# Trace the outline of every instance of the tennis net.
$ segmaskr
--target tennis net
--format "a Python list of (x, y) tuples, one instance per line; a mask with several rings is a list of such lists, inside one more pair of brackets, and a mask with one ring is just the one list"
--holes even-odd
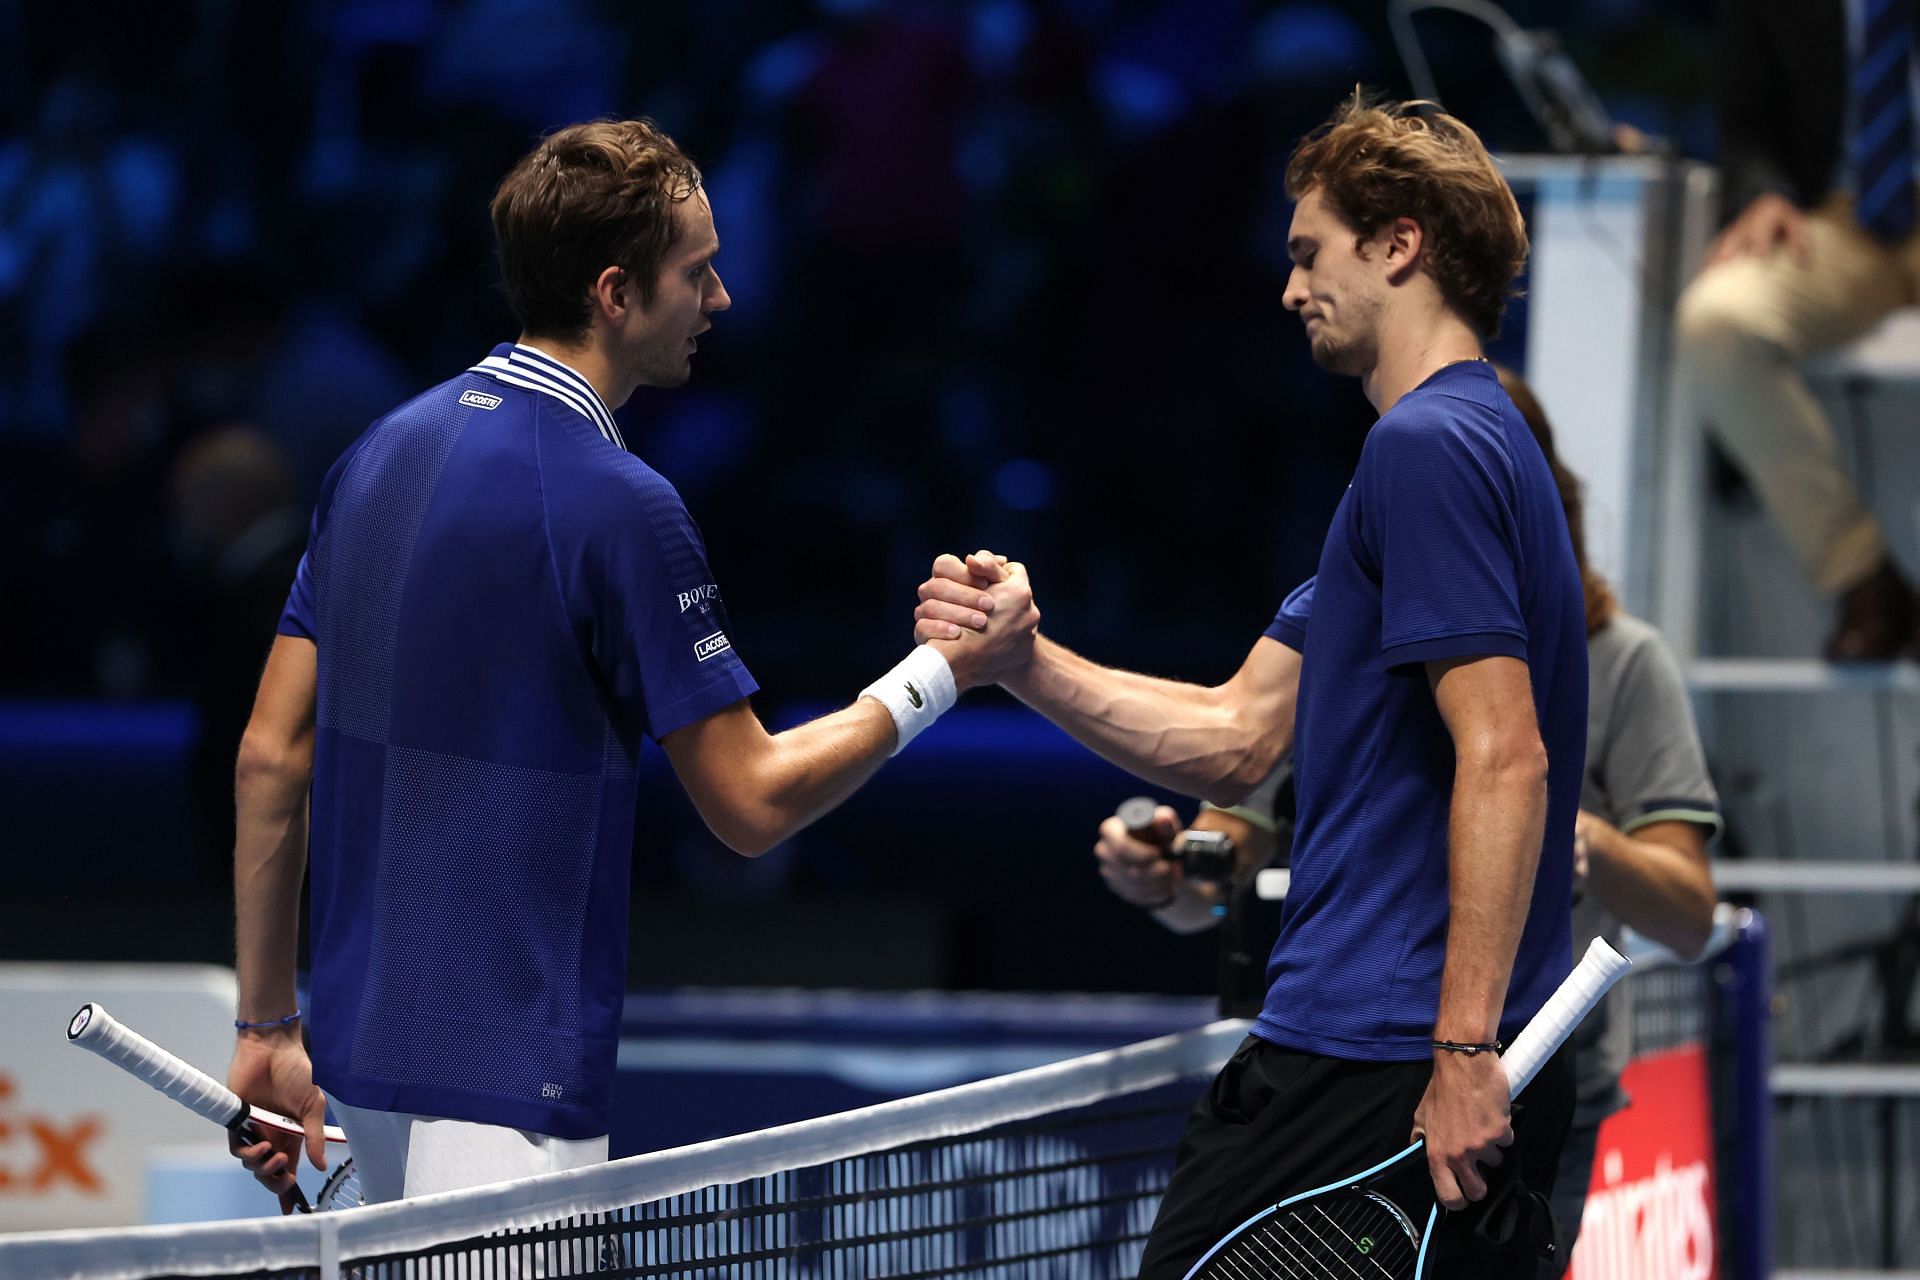
[(97, 1233), (58, 1232), (0, 1240), (0, 1275), (127, 1280), (174, 1276), (292, 1280), (451, 1280), (458, 1278), (585, 1275), (750, 1280), (933, 1280), (937, 1277), (1101, 1279), (1133, 1276), (1166, 1180), (1182, 1123), (1205, 1083), (1245, 1034), (1245, 1022), (1225, 1021), (1174, 1036), (834, 1116), (486, 1188), (303, 1218)]

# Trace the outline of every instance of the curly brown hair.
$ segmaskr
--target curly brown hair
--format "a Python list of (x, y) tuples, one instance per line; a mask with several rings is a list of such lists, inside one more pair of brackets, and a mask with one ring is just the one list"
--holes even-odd
[(702, 183), (700, 172), (675, 141), (649, 119), (598, 121), (566, 127), (548, 136), (514, 166), (496, 192), (490, 205), (504, 290), (514, 312), (528, 335), (575, 341), (586, 333), (592, 312), (591, 288), (607, 266), (619, 267), (644, 304), (652, 300), (661, 264), (678, 236), (675, 207), (693, 196)]
[(1332, 210), (1365, 241), (1400, 216), (1414, 219), (1424, 231), (1424, 265), (1445, 299), (1485, 339), (1495, 337), (1515, 280), (1527, 264), (1527, 230), (1512, 192), (1472, 128), (1430, 103), (1377, 100), (1359, 88), (1327, 121), (1305, 137), (1289, 160), (1285, 186), (1296, 201), (1317, 187)]

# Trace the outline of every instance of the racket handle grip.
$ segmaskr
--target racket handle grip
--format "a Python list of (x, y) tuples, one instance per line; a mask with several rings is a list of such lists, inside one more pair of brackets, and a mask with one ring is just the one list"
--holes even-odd
[(245, 1102), (217, 1080), (118, 1022), (98, 1003), (89, 1003), (76, 1013), (67, 1030), (69, 1041), (109, 1060), (196, 1113), (224, 1127), (234, 1127), (250, 1114)]
[(1547, 1061), (1620, 978), (1631, 968), (1631, 961), (1602, 938), (1594, 938), (1584, 958), (1516, 1038), (1501, 1060), (1509, 1082), (1510, 1097), (1517, 1097)]

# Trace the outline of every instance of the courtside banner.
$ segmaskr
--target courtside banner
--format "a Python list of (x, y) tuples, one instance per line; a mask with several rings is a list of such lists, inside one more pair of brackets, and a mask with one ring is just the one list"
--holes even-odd
[(145, 1083), (69, 1045), (62, 1030), (80, 1005), (96, 999), (194, 1065), (224, 1080), (233, 1044), (234, 974), (228, 969), (198, 965), (0, 964), (0, 1231), (136, 1225), (148, 1222), (148, 1167), (155, 1158), (189, 1149), (218, 1159), (225, 1150), (224, 1135), (190, 1112), (160, 1097)]
[(1589, 1195), (1569, 1274), (1575, 1280), (1717, 1280), (1717, 1233), (1710, 1101), (1706, 1054), (1701, 1046), (1691, 1045), (1633, 1060), (1624, 1071), (1622, 1085), (1633, 1100), (1631, 1106), (1609, 1118), (1601, 1127)]

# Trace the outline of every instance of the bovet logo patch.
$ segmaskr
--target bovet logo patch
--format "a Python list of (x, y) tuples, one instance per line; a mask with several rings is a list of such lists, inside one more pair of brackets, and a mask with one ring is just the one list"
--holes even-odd
[(488, 410), (497, 409), (503, 401), (501, 397), (473, 390), (463, 392), (458, 401), (462, 405)]
[(718, 631), (694, 642), (694, 650), (697, 661), (703, 662), (731, 648), (730, 640), (723, 633)]

